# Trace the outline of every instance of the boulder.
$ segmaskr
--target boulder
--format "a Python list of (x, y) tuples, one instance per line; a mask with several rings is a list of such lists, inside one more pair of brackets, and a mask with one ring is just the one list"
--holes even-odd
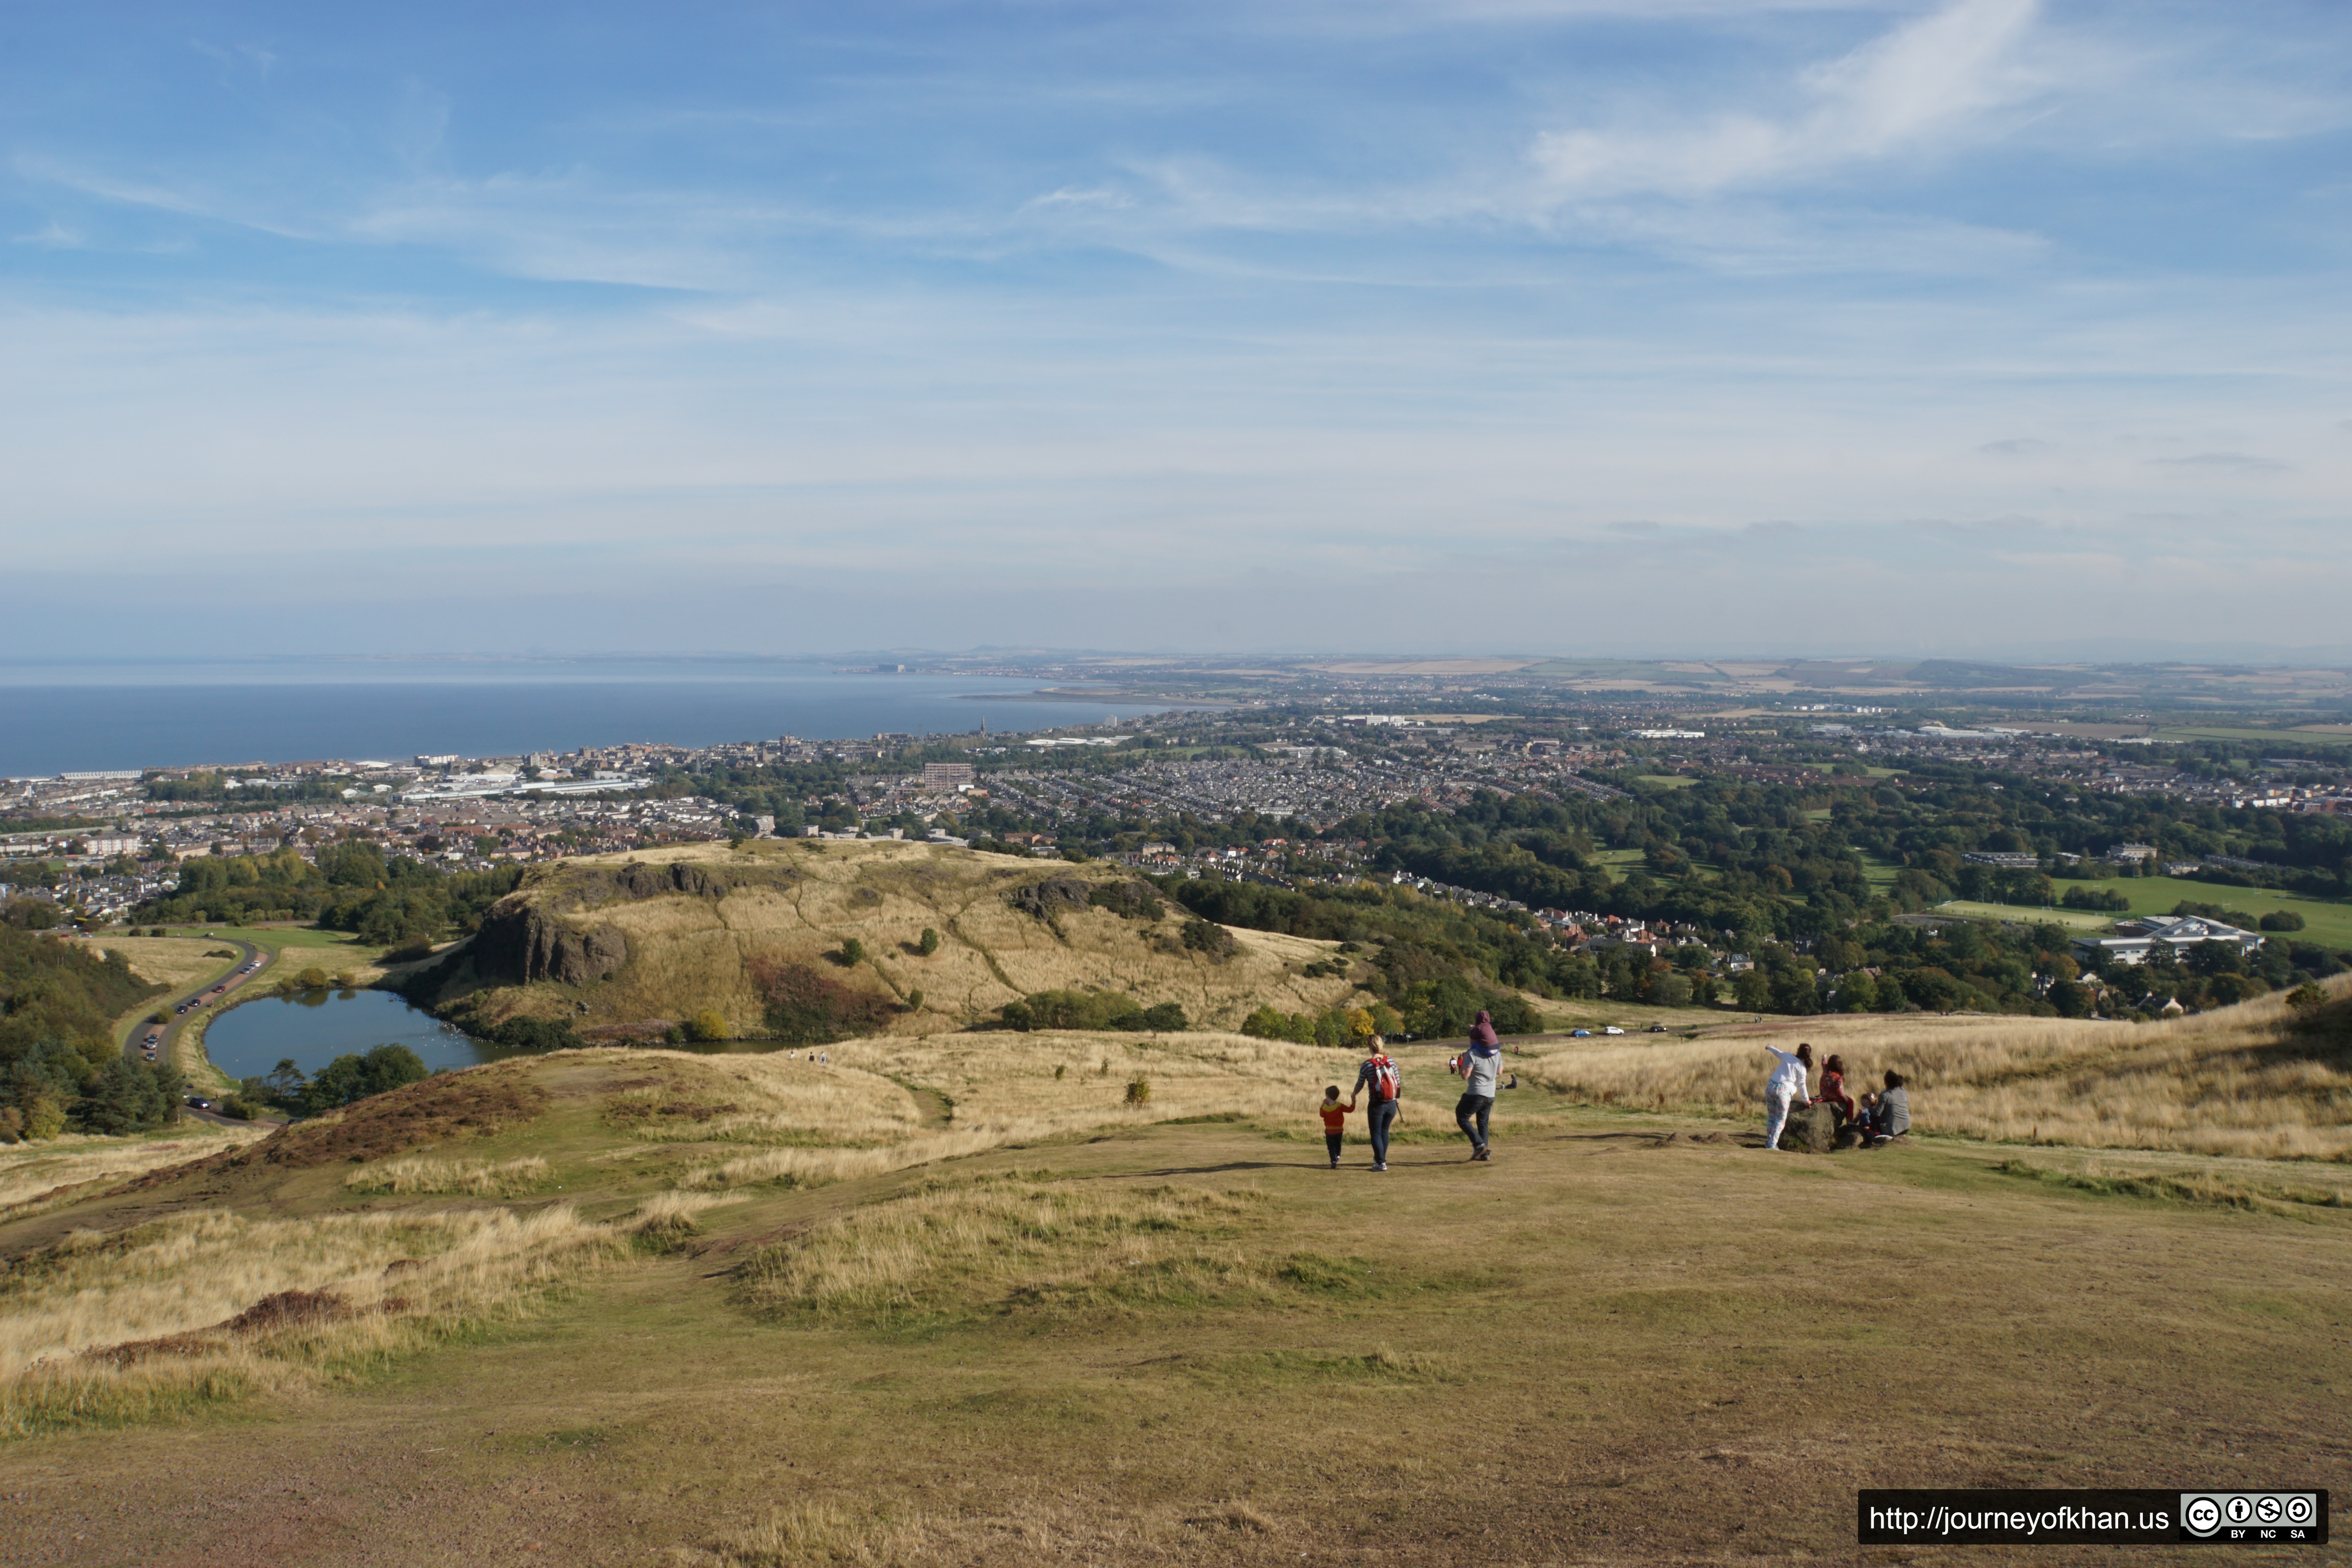
[(1779, 1142), (1783, 1150), (1817, 1153), (1831, 1153), (1837, 1145), (1838, 1128), (1834, 1110), (1828, 1104), (1792, 1107)]

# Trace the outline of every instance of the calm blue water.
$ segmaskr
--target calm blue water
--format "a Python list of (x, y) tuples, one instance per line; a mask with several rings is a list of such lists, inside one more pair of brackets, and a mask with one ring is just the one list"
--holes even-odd
[[(306, 1074), (312, 1074), (341, 1054), (362, 1054), (380, 1044), (399, 1043), (415, 1051), (429, 1069), (457, 1068), (532, 1053), (476, 1041), (391, 993), (373, 990), (320, 990), (289, 997), (266, 997), (230, 1009), (212, 1024), (205, 1034), (205, 1053), (215, 1066), (236, 1078), (266, 1075), (289, 1058)], [(710, 1055), (764, 1054), (788, 1047), (763, 1040), (667, 1046), (661, 1047)]]
[(416, 754), (505, 755), (639, 742), (691, 746), (792, 735), (820, 740), (921, 732), (1025, 731), (1162, 711), (1166, 703), (1008, 700), (1036, 689), (1035, 680), (982, 677), (851, 674), (801, 665), (661, 665), (435, 669), (423, 680), (417, 666), (196, 669), (215, 679), (164, 681), (145, 671), (146, 684), (107, 684), (89, 670), (0, 667), (0, 776), (39, 776), (61, 772), (319, 759), (404, 760)]
[(429, 1068), (458, 1068), (521, 1053), (477, 1042), (388, 992), (365, 990), (340, 992), (318, 991), (289, 998), (265, 998), (230, 1009), (210, 1026), (205, 1034), (205, 1052), (215, 1066), (236, 1078), (268, 1074), (281, 1059), (291, 1058), (305, 1074), (314, 1073), (341, 1055), (363, 1053), (376, 1045), (397, 1042), (415, 1050)]

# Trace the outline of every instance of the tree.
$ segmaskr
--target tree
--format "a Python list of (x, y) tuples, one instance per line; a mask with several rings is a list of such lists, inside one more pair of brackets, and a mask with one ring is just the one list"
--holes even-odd
[(730, 1037), (731, 1032), (724, 1014), (715, 1009), (706, 1009), (697, 1013), (685, 1023), (684, 1031), (688, 1040), (702, 1043), (723, 1041)]
[(841, 961), (846, 966), (854, 966), (864, 961), (865, 953), (862, 943), (857, 938), (845, 938), (840, 945)]
[(918, 944), (918, 950), (921, 955), (928, 958), (935, 953), (940, 948), (941, 940), (938, 931), (932, 928), (926, 927), (922, 930)]
[(1735, 985), (1735, 992), (1738, 1005), (1743, 1011), (1762, 1012), (1771, 1005), (1771, 986), (1769, 979), (1759, 970), (1752, 968), (1739, 974)]
[(304, 1112), (312, 1116), (419, 1081), (431, 1075), (421, 1059), (410, 1047), (395, 1044), (383, 1044), (362, 1055), (348, 1054), (337, 1057), (310, 1080), (303, 1096)]
[(2078, 983), (2070, 979), (2061, 979), (2051, 985), (2044, 997), (2063, 1017), (2077, 1018), (2086, 1016), (2091, 1008), (2091, 994)]

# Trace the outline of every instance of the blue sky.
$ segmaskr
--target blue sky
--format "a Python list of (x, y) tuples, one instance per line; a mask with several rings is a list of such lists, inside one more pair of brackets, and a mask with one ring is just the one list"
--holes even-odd
[(0, 5), (0, 540), (12, 564), (0, 656), (1045, 646), (1185, 649), (2156, 654), (2347, 647), (2352, 448), (2352, 7), (2328, 4), (1724, 4), (1580, 0), (1124, 5), (1039, 1), (992, 5)]

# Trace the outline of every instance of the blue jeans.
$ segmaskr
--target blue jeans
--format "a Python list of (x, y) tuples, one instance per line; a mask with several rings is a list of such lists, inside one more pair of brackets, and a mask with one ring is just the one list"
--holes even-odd
[(1377, 1164), (1386, 1164), (1391, 1126), (1400, 1110), (1399, 1102), (1391, 1101), (1374, 1101), (1369, 1106), (1368, 1123), (1374, 1161)]
[(1492, 1097), (1465, 1093), (1457, 1100), (1456, 1112), (1457, 1125), (1476, 1149), (1485, 1149), (1488, 1141), (1488, 1121), (1495, 1101)]

